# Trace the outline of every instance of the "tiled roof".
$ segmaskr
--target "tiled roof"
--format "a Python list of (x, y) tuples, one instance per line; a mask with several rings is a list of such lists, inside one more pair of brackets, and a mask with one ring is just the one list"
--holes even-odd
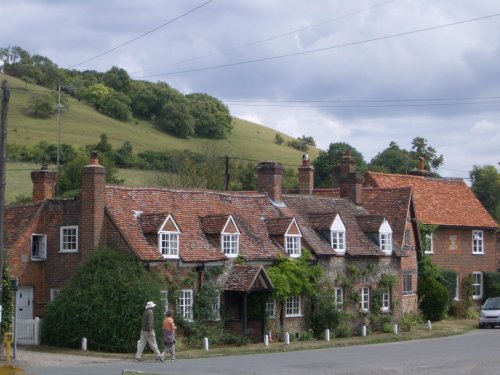
[(406, 219), (409, 213), (412, 196), (412, 191), (411, 187), (404, 187), (400, 188), (363, 188), (363, 207), (367, 209), (371, 214), (382, 215), (387, 219), (393, 232), (393, 238), (399, 245), (403, 244)]
[[(171, 214), (182, 233), (179, 240), (180, 257), (183, 262), (203, 262), (218, 261), (227, 259), (221, 250), (204, 230), (208, 230), (219, 222), (226, 222), (228, 217), (232, 216), (241, 234), (239, 248), (240, 256), (248, 260), (272, 260), (280, 250), (268, 235), (264, 218), (278, 218), (280, 214), (263, 193), (219, 192), (186, 189), (181, 190), (154, 188), (135, 188), (116, 186), (106, 186), (106, 208), (109, 216), (114, 221), (133, 250), (142, 261), (154, 261), (163, 259), (156, 246), (147, 239), (144, 231), (155, 233), (166, 218), (167, 213)], [(140, 211), (140, 215), (135, 214)]]
[(499, 226), (479, 201), (467, 185), (461, 180), (449, 180), (437, 178), (431, 178), (420, 176), (390, 174), (382, 173), (368, 172), (365, 177), (365, 184), (379, 188), (411, 186), (413, 190), (416, 214), (418, 220), (426, 224), (467, 227), (478, 227), (495, 228)]
[(30, 225), (34, 219), (39, 213), (44, 205), (44, 201), (33, 202), (20, 204), (13, 204), (5, 207), (4, 216), (4, 232), (6, 235), (4, 242), (4, 247), (8, 249), (14, 245), (17, 240), (26, 230)]
[[(325, 228), (331, 225), (337, 213), (339, 214), (346, 228), (346, 254), (353, 256), (381, 256), (382, 253), (376, 244), (366, 236), (357, 223), (356, 216), (369, 214), (364, 208), (355, 205), (347, 199), (322, 197), (305, 195), (284, 195), (283, 199), (290, 211), (292, 215), (296, 218), (302, 232), (303, 239), (316, 255), (335, 255), (336, 251), (332, 249), (330, 244), (322, 238), (318, 232), (319, 227)], [(325, 219), (324, 226), (317, 221)]]
[(229, 218), (228, 214), (220, 216), (209, 216), (200, 218), (201, 222), (201, 226), (203, 233), (208, 234), (221, 234), (222, 231)]
[(247, 292), (253, 289), (259, 289), (272, 290), (273, 286), (271, 281), (265, 271), (262, 265), (234, 264), (224, 285), (224, 290), (229, 291), (236, 291)]
[(384, 218), (384, 216), (372, 215), (365, 215), (363, 216), (358, 216), (356, 217), (358, 224), (363, 232), (379, 232), (380, 226), (382, 225)]
[(290, 218), (286, 217), (288, 218), (270, 219), (266, 219), (265, 221), (267, 230), (270, 236), (284, 236), (293, 219), (294, 218)]

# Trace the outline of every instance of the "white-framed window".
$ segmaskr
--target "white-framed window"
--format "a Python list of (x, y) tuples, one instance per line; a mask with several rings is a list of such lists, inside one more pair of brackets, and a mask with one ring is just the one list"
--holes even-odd
[(413, 292), (412, 273), (408, 272), (404, 272), (406, 273), (403, 273), (403, 294), (405, 295), (409, 295), (413, 294)]
[(360, 300), (360, 304), (359, 306), (361, 311), (369, 311), (370, 287), (361, 287), (359, 290)]
[(160, 295), (160, 304), (164, 311), (165, 314), (168, 310), (168, 290), (161, 290)]
[(192, 321), (193, 319), (193, 290), (191, 289), (182, 289), (180, 293), (180, 297), (178, 299), (178, 310), (181, 315), (184, 319), (188, 321)]
[(482, 299), (483, 293), (483, 276), (482, 272), (474, 272), (472, 273), (473, 293), (473, 298), (474, 300), (478, 300)]
[(386, 219), (385, 218), (379, 229), (379, 244), (380, 248), (385, 255), (389, 255), (392, 254), (392, 229)]
[(334, 301), (338, 307), (342, 307), (344, 298), (343, 297), (343, 288), (341, 287), (335, 287), (334, 290)]
[(431, 234), (427, 234), (425, 235), (424, 252), (426, 254), (433, 254), (433, 235)]
[(221, 319), (220, 310), (220, 294), (215, 297), (214, 298), (213, 302), (212, 307), (213, 312), (214, 320), (218, 320), (217, 321)]
[(331, 247), (339, 253), (344, 254), (346, 250), (346, 229), (338, 213), (337, 214), (330, 228), (331, 236)]
[(276, 317), (276, 302), (273, 300), (269, 301), (267, 301), (266, 304), (265, 309), (266, 307), (266, 317), (269, 319), (275, 319)]
[(159, 245), (161, 254), (165, 258), (179, 258), (179, 233), (165, 232), (159, 232)]
[(290, 255), (290, 257), (300, 257), (301, 253), (301, 237), (297, 235), (286, 235), (285, 238), (285, 249), (286, 253)]
[(231, 215), (227, 221), (221, 233), (221, 250), (226, 256), (230, 258), (234, 258), (238, 256), (239, 252), (239, 239), (240, 233)]
[(483, 231), (481, 230), (473, 230), (472, 233), (472, 253), (475, 254), (484, 254), (483, 239)]
[(50, 289), (50, 301), (52, 302), (57, 296), (60, 290), (61, 289)]
[(47, 255), (47, 236), (43, 234), (32, 234), (31, 253), (31, 259), (35, 261), (45, 260)]
[(169, 259), (179, 259), (179, 251), (180, 231), (172, 216), (169, 214), (161, 226), (158, 232), (158, 247), (160, 252), (164, 258)]
[(381, 311), (386, 312), (390, 310), (390, 291), (388, 288), (384, 288), (382, 292), (382, 304)]
[(222, 251), (226, 256), (231, 257), (235, 257), (238, 255), (239, 249), (239, 234), (222, 234), (221, 237)]
[(289, 296), (289, 297), (286, 302), (285, 307), (285, 317), (296, 317), (301, 316), (301, 296), (295, 295), (293, 296)]
[(60, 229), (60, 252), (78, 252), (78, 226), (61, 226)]

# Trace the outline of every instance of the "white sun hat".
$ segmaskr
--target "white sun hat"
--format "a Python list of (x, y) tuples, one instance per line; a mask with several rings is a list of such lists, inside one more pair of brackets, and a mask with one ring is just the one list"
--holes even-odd
[(147, 309), (155, 307), (157, 305), (152, 301), (148, 301), (150, 302), (147, 302), (145, 309)]

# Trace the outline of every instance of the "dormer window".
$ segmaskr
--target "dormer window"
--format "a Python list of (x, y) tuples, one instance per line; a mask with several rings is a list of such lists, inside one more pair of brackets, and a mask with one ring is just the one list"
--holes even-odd
[(345, 237), (346, 229), (339, 215), (337, 214), (330, 228), (331, 234), (331, 245), (332, 249), (336, 250), (337, 253), (344, 254), (346, 250), (346, 244)]
[(160, 229), (158, 233), (158, 244), (159, 250), (163, 257), (167, 259), (179, 259), (179, 243), (180, 231), (178, 227), (170, 214), (169, 214)]
[(232, 217), (230, 216), (225, 225), (222, 231), (221, 236), (221, 249), (224, 254), (228, 257), (237, 257), (239, 253), (239, 239), (240, 233)]
[(301, 238), (302, 236), (295, 219), (293, 219), (288, 228), (285, 234), (285, 251), (289, 256), (293, 258), (297, 258), (301, 256)]
[(392, 251), (392, 230), (389, 224), (385, 218), (382, 224), (379, 229), (379, 244), (380, 248), (385, 255), (391, 255)]

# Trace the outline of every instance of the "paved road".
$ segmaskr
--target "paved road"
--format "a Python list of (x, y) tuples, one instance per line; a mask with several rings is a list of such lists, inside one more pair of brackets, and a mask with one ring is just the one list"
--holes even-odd
[(26, 374), (35, 375), (119, 375), (125, 369), (148, 372), (156, 374), (182, 375), (195, 374), (216, 374), (220, 375), (239, 374), (248, 375), (252, 374), (295, 375), (299, 374), (316, 375), (328, 374), (355, 375), (381, 374), (388, 375), (398, 374), (425, 375), (429, 374), (456, 375), (468, 374), (481, 375), (500, 374), (500, 329), (488, 329), (473, 331), (463, 335), (445, 338), (410, 341), (406, 342), (292, 352), (184, 360), (180, 360), (174, 363), (134, 362), (114, 361), (107, 363), (79, 364), (70, 366), (30, 367), (25, 368)]

